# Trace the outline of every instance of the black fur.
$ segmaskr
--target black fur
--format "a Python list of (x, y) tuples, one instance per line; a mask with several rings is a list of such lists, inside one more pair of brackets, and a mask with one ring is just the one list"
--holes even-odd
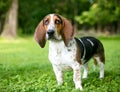
[[(79, 39), (77, 38), (75, 38), (75, 39), (77, 43), (80, 48), (81, 53), (80, 51), (81, 55), (80, 53), (81, 57), (80, 55), (81, 59), (83, 58), (85, 64), (94, 54), (98, 53), (97, 52), (97, 50), (99, 46), (100, 42), (99, 40), (93, 37), (86, 36), (88, 37), (83, 37)], [(84, 51), (86, 54), (84, 55)], [(84, 58), (82, 57), (84, 56)]]

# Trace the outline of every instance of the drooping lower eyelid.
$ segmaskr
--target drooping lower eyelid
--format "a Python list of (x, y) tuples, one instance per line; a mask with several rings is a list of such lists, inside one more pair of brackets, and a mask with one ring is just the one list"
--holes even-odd
[(45, 25), (48, 25), (49, 23), (48, 19), (47, 21), (46, 19), (44, 22)]
[(59, 20), (55, 20), (55, 24), (60, 24), (62, 22)]

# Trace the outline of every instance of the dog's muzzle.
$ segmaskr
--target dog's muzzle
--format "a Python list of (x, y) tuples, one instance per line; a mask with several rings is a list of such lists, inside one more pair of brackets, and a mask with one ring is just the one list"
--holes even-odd
[(47, 31), (48, 37), (49, 39), (53, 37), (54, 31), (55, 30), (49, 30)]

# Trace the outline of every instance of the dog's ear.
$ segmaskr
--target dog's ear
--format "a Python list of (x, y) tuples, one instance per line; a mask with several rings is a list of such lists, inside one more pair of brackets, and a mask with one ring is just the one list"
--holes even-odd
[(61, 31), (61, 35), (63, 39), (66, 46), (68, 46), (69, 43), (71, 39), (73, 39), (75, 32), (73, 29), (73, 27), (71, 23), (71, 22), (64, 18), (62, 18), (63, 22), (64, 26), (63, 24), (63, 29)]
[(44, 47), (46, 43), (46, 31), (43, 25), (43, 19), (38, 25), (35, 31), (34, 36), (34, 37), (37, 42), (41, 47), (41, 48), (45, 48)]

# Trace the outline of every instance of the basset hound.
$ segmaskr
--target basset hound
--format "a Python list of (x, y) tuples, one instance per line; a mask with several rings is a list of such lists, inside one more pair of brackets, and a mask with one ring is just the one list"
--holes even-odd
[(88, 61), (92, 58), (94, 59), (94, 63), (96, 64), (98, 63), (100, 67), (100, 78), (103, 78), (104, 76), (104, 68), (105, 60), (104, 49), (102, 43), (97, 39), (93, 37), (83, 37), (79, 38), (79, 39), (75, 37), (75, 32), (73, 29), (71, 22), (69, 21), (65, 18), (60, 15), (56, 14), (49, 14), (39, 23), (37, 27), (34, 35), (35, 39), (37, 42), (41, 47), (42, 48), (44, 48), (45, 45), (47, 40), (49, 40), (49, 59), (53, 67), (54, 73), (55, 73), (58, 84), (59, 85), (61, 85), (63, 82), (63, 75), (62, 71), (72, 69), (73, 71), (73, 80), (75, 84), (75, 88), (78, 89), (82, 90), (81, 73), (81, 67), (82, 65), (84, 69), (83, 78), (87, 78), (88, 72)]

